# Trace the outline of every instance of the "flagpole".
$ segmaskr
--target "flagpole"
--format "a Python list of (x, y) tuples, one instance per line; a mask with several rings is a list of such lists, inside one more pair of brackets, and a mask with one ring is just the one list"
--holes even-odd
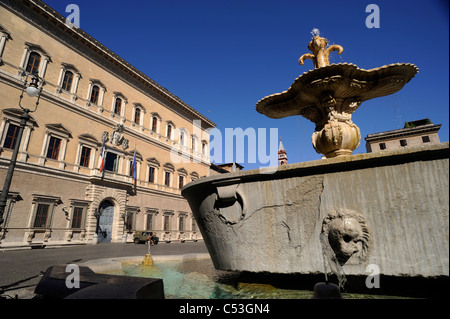
[(134, 187), (134, 193), (136, 196), (137, 188), (137, 170), (136, 153), (136, 143), (135, 146), (134, 155), (132, 167), (133, 169)]
[(101, 154), (101, 158), (100, 171), (102, 174), (101, 178), (102, 180), (104, 179), (104, 175), (105, 169), (104, 170), (105, 154), (105, 148), (106, 136), (104, 136), (103, 139)]

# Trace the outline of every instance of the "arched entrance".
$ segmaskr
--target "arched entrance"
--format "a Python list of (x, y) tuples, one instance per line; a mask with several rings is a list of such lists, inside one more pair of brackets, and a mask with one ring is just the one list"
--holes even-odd
[(114, 204), (108, 200), (104, 200), (99, 207), (99, 215), (97, 231), (98, 237), (98, 242), (110, 242), (112, 237), (112, 228), (114, 212)]

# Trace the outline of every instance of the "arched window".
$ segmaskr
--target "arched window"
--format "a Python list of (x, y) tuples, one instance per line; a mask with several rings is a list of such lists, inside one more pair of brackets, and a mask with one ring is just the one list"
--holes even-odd
[(120, 116), (121, 114), (122, 99), (120, 98), (116, 98), (115, 103), (114, 112), (115, 114)]
[(171, 139), (172, 135), (172, 125), (170, 124), (168, 124), (167, 129), (167, 138), (170, 139)]
[(180, 145), (185, 146), (186, 139), (185, 137), (185, 133), (186, 132), (182, 131), (180, 133)]
[(64, 75), (64, 77), (62, 85), (62, 89), (66, 91), (70, 92), (72, 86), (73, 78), (73, 73), (70, 71), (66, 71)]
[(135, 110), (134, 123), (140, 125), (141, 111), (141, 109), (140, 108), (136, 108)]
[(191, 147), (193, 152), (197, 152), (197, 137), (194, 135), (192, 135), (191, 143)]
[(91, 94), (90, 101), (91, 102), (95, 104), (99, 103), (98, 102), (99, 94), (100, 90), (98, 86), (96, 85), (95, 84), (92, 88)]
[(153, 116), (152, 119), (152, 125), (151, 130), (156, 133), (157, 131), (157, 126), (158, 118), (155, 116)]
[(32, 52), (29, 57), (28, 60), (26, 68), (26, 72), (30, 73), (31, 74), (38, 74), (40, 61), (41, 61), (41, 55), (35, 52)]

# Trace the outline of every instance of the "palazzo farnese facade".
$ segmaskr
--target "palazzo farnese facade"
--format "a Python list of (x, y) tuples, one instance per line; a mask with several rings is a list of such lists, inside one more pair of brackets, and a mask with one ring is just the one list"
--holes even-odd
[[(201, 238), (187, 201), (180, 195), (181, 187), (190, 181), (209, 175), (209, 129), (215, 127), (214, 123), (108, 49), (81, 29), (66, 25), (64, 17), (39, 0), (1, 0), (0, 5), (0, 184), (4, 181), (17, 138), (21, 112), (18, 103), (27, 73), (36, 72), (43, 81), (39, 104), (23, 132), (16, 165), (0, 232), (0, 247), (68, 245), (73, 244), (94, 244), (101, 241), (132, 242), (135, 230), (155, 231), (161, 241), (194, 240)], [(24, 95), (22, 106), (33, 109), (37, 99)], [(100, 172), (102, 146), (105, 139), (105, 172)], [(132, 166), (136, 148), (136, 180), (134, 180)], [(180, 150), (181, 156), (171, 157), (171, 149)]]

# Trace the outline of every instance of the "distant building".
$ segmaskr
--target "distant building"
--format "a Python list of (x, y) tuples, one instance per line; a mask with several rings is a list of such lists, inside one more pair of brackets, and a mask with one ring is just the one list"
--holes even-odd
[(423, 119), (409, 122), (405, 122), (404, 128), (378, 133), (370, 134), (365, 138), (366, 142), (366, 149), (368, 153), (388, 150), (392, 150), (407, 147), (417, 146), (425, 144), (435, 144), (440, 143), (438, 132), (442, 124), (434, 124), (428, 119)]
[(282, 142), (280, 138), (280, 141), (278, 153), (278, 159), (279, 165), (284, 165), (288, 163), (287, 160), (287, 154)]

